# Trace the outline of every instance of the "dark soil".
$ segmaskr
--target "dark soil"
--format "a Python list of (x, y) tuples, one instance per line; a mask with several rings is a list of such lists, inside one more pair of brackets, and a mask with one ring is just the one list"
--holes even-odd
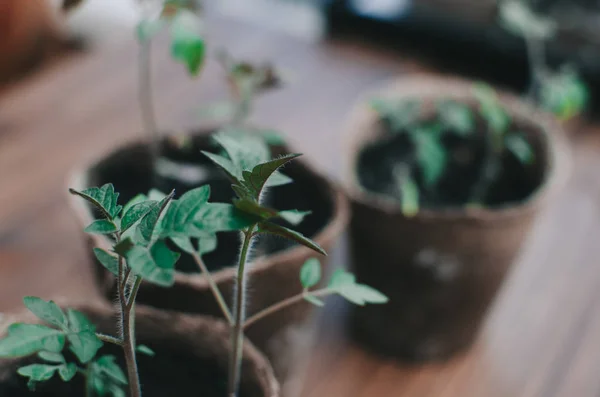
[[(211, 202), (230, 202), (235, 196), (228, 179), (199, 150), (218, 152), (205, 135), (198, 135), (191, 144), (181, 148), (168, 141), (163, 142), (161, 149), (162, 156), (174, 162), (201, 166), (208, 178), (200, 183), (189, 184), (172, 178), (156, 175), (151, 166), (149, 148), (145, 145), (137, 145), (124, 148), (101, 162), (92, 170), (89, 181), (91, 186), (99, 186), (106, 183), (113, 183), (116, 191), (120, 193), (119, 202), (125, 203), (139, 193), (146, 193), (153, 188), (166, 192), (176, 189), (176, 198), (194, 188), (208, 183), (211, 187)], [(324, 181), (305, 168), (297, 159), (287, 165), (283, 172), (294, 180), (292, 184), (271, 188), (266, 192), (264, 204), (280, 210), (295, 209), (312, 212), (299, 226), (292, 226), (281, 220), (282, 225), (290, 227), (309, 237), (313, 237), (324, 228), (333, 216), (333, 200)], [(224, 232), (218, 234), (218, 249), (204, 256), (207, 267), (213, 271), (236, 263), (240, 244), (240, 237), (238, 232)], [(264, 235), (253, 248), (264, 255), (279, 252), (289, 248), (295, 244), (287, 240)], [(197, 266), (188, 255), (182, 255), (176, 266), (180, 272), (197, 272)], [(283, 148), (273, 148), (273, 155), (283, 154)]]
[[(421, 173), (416, 165), (411, 166), (411, 173), (419, 187), (421, 207), (434, 209), (462, 207), (469, 203), (471, 193), (476, 182), (480, 180), (480, 174), (485, 156), (485, 129), (482, 120), (478, 120), (477, 133), (466, 139), (450, 131), (444, 131), (442, 141), (448, 152), (448, 163), (441, 179), (433, 188), (428, 189), (424, 187)], [(392, 133), (383, 121), (379, 127), (384, 131), (379, 139), (364, 147), (358, 158), (357, 169), (359, 183), (367, 190), (394, 198), (400, 202), (399, 190), (395, 181), (393, 171), (395, 166), (402, 164), (415, 164), (415, 156), (412, 144), (407, 134), (403, 132)], [(533, 164), (525, 165), (506, 149), (501, 159), (502, 167), (500, 174), (491, 186), (481, 204), (487, 207), (499, 207), (526, 200), (542, 183), (544, 166), (546, 161), (539, 139), (533, 139), (538, 136), (524, 126), (512, 125), (509, 131), (523, 131), (534, 149), (535, 157)]]

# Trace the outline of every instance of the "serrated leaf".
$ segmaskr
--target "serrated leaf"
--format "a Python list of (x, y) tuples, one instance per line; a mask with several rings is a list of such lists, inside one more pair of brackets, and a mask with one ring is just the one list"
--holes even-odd
[(129, 211), (129, 209), (135, 205), (148, 200), (147, 196), (143, 194), (139, 194), (135, 196), (125, 204), (123, 208), (122, 213), (125, 214)]
[(133, 205), (125, 212), (121, 220), (121, 232), (122, 234), (151, 211), (158, 203), (155, 201), (148, 200), (148, 201), (141, 202)]
[(120, 212), (122, 207), (117, 204), (119, 194), (114, 192), (114, 186), (111, 184), (106, 184), (101, 187), (93, 187), (80, 192), (73, 189), (69, 189), (70, 193), (81, 197), (88, 201), (102, 213), (106, 219), (113, 220)]
[(319, 253), (323, 255), (328, 255), (317, 243), (304, 236), (300, 233), (279, 225), (269, 222), (262, 222), (259, 226), (259, 232), (271, 234), (279, 236), (296, 242)]
[(534, 153), (528, 141), (524, 138), (522, 134), (512, 134), (505, 137), (505, 144), (508, 150), (523, 164), (527, 165), (532, 163), (534, 159)]
[(198, 232), (211, 233), (222, 231), (232, 231), (241, 230), (257, 222), (261, 219), (242, 212), (230, 204), (222, 203), (209, 203), (205, 206), (196, 214), (194, 221), (194, 226)]
[(156, 19), (154, 20), (143, 20), (137, 24), (136, 29), (136, 33), (137, 39), (141, 42), (145, 42), (150, 40), (163, 29), (166, 25), (166, 21), (162, 19)]
[(300, 280), (303, 288), (307, 289), (317, 285), (321, 278), (321, 265), (319, 260), (315, 258), (309, 258), (303, 265), (300, 272)]
[(173, 190), (171, 193), (155, 204), (154, 204), (150, 210), (141, 220), (137, 227), (137, 230), (141, 239), (140, 243), (145, 246), (147, 246), (152, 242), (157, 224), (161, 218), (161, 216), (171, 201), (175, 193)]
[(447, 155), (439, 136), (433, 133), (429, 129), (415, 131), (413, 137), (413, 141), (415, 145), (417, 160), (423, 176), (423, 182), (426, 187), (431, 187), (437, 183), (443, 174), (447, 160)]
[(304, 218), (312, 213), (311, 211), (288, 210), (284, 210), (286, 211), (279, 211), (278, 216), (293, 225), (297, 225), (301, 223), (304, 219)]
[(174, 266), (180, 255), (169, 250), (163, 241), (157, 241), (149, 250), (147, 247), (135, 246), (129, 250), (126, 256), (128, 265), (134, 273), (140, 276), (147, 281), (158, 285), (167, 287), (173, 285), (174, 281)]
[(92, 223), (84, 229), (84, 232), (92, 234), (111, 234), (118, 231), (117, 227), (112, 221), (104, 219), (100, 219), (102, 220), (97, 220)]
[(304, 294), (303, 299), (314, 305), (319, 307), (323, 307), (325, 304), (322, 300), (312, 295), (305, 295)]
[(123, 371), (120, 367), (116, 362), (116, 358), (111, 355), (104, 355), (94, 362), (96, 366), (99, 371), (105, 374), (118, 383), (124, 385), (128, 385), (127, 379)]
[(236, 175), (241, 177), (243, 171), (250, 171), (260, 164), (270, 161), (270, 151), (268, 146), (262, 138), (258, 135), (236, 130), (225, 130), (214, 135), (213, 138), (225, 151), (237, 170)]
[(31, 312), (44, 321), (59, 328), (64, 329), (68, 325), (66, 316), (58, 305), (52, 301), (46, 301), (38, 297), (28, 296), (23, 299), (24, 304)]
[(205, 46), (202, 23), (198, 17), (193, 13), (186, 10), (180, 10), (171, 22), (171, 53), (173, 58), (181, 62), (186, 66), (189, 73), (193, 76), (197, 76), (205, 59)]
[(217, 238), (216, 234), (212, 233), (207, 233), (197, 237), (198, 245), (198, 251), (201, 255), (209, 253), (213, 251), (217, 248)]
[(49, 352), (45, 351), (38, 352), (38, 356), (42, 359), (49, 362), (56, 363), (63, 363), (65, 360), (62, 354), (60, 353)]
[(258, 201), (258, 199), (267, 182), (274, 173), (280, 168), (297, 157), (301, 156), (301, 154), (290, 154), (265, 162), (261, 163), (253, 167), (252, 171), (243, 171), (244, 184), (253, 194), (254, 198)]
[(23, 357), (41, 351), (46, 351), (58, 353), (63, 349), (65, 341), (65, 336), (63, 332), (43, 325), (15, 323), (8, 327), (8, 336), (0, 341), (0, 357), (4, 358)]
[(72, 309), (68, 309), (67, 314), (69, 321), (69, 328), (70, 332), (66, 334), (70, 344), (70, 350), (74, 353), (81, 363), (86, 364), (94, 358), (98, 350), (103, 346), (103, 342), (97, 337), (95, 332), (96, 328), (87, 318), (83, 313)]
[(136, 347), (136, 351), (142, 354), (152, 357), (156, 355), (156, 353), (151, 349), (147, 346), (143, 345), (139, 345)]
[(118, 258), (112, 255), (106, 251), (100, 248), (94, 248), (93, 251), (96, 258), (108, 271), (117, 276), (118, 276)]
[(58, 369), (59, 374), (62, 380), (66, 382), (70, 381), (77, 373), (77, 366), (73, 363), (69, 363), (61, 366)]

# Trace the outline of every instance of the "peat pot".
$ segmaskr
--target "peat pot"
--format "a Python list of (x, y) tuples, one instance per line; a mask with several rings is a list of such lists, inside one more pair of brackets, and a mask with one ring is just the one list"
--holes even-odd
[[(177, 145), (182, 139), (165, 139), (161, 144), (162, 159), (158, 162), (160, 171), (154, 173), (151, 166), (149, 145), (141, 142), (123, 146), (108, 154), (90, 167), (77, 171), (69, 182), (69, 187), (79, 189), (113, 182), (121, 203), (154, 187), (162, 191), (176, 190), (176, 196), (180, 197), (185, 191), (207, 183), (211, 185), (211, 202), (230, 202), (234, 195), (230, 183), (199, 150), (215, 151), (215, 147), (207, 134), (196, 134), (184, 140), (185, 146)], [(331, 249), (347, 224), (349, 208), (343, 192), (300, 160), (295, 160), (282, 170), (295, 181), (291, 184), (269, 189), (264, 202), (274, 208), (308, 210), (313, 211), (301, 224), (292, 228), (310, 237), (326, 250)], [(247, 310), (248, 316), (286, 298), (300, 293), (299, 270), (306, 260), (317, 255), (308, 249), (281, 239), (266, 237), (258, 240), (253, 249), (255, 260), (249, 270), (250, 301)], [(247, 335), (271, 360), (279, 379), (284, 379), (298, 361), (296, 353), (305, 353), (311, 340), (310, 334), (312, 309), (309, 303), (300, 303), (259, 321), (247, 330)], [(142, 283), (138, 297), (138, 302), (152, 306), (184, 312), (221, 315), (206, 279), (199, 273), (196, 265), (186, 253), (178, 261), (174, 287), (162, 288), (149, 283)], [(204, 256), (205, 262), (230, 307), (240, 243), (239, 233), (219, 233), (217, 250)], [(70, 200), (82, 227), (92, 222), (95, 214), (83, 200), (72, 196)], [(97, 262), (97, 279), (103, 289), (113, 297), (113, 277)], [(107, 237), (90, 234), (87, 238), (90, 245), (109, 248), (110, 242)], [(274, 156), (288, 152), (285, 147), (271, 147)]]
[[(402, 155), (402, 148), (382, 139), (386, 129), (377, 114), (369, 109), (365, 99), (350, 118), (348, 143), (344, 152), (346, 188), (352, 203), (351, 246), (354, 270), (359, 281), (379, 289), (390, 298), (390, 303), (356, 308), (352, 316), (352, 331), (355, 337), (372, 349), (384, 354), (416, 361), (446, 358), (470, 345), (476, 336), (485, 314), (528, 235), (535, 219), (549, 195), (564, 179), (567, 169), (567, 148), (561, 129), (553, 117), (528, 106), (515, 97), (499, 94), (499, 102), (511, 117), (515, 126), (524, 132), (534, 154), (534, 163), (526, 168), (518, 160), (506, 161), (501, 176), (492, 187), (493, 204), (474, 207), (450, 200), (451, 205), (432, 207), (422, 206), (415, 216), (404, 216), (398, 200), (377, 192), (377, 184), (390, 176), (390, 160)], [(438, 99), (449, 99), (475, 106), (471, 82), (441, 78), (423, 77), (402, 80), (371, 96), (376, 97), (420, 100), (424, 109), (422, 117), (431, 114)], [(452, 194), (461, 195), (461, 188), (469, 178), (469, 172), (452, 174), (450, 169), (441, 181)], [(470, 175), (477, 175), (481, 167), (475, 166)]]
[[(137, 343), (150, 347), (156, 354), (153, 358), (143, 354), (137, 354), (143, 397), (189, 396), (221, 397), (226, 395), (228, 360), (231, 345), (228, 325), (223, 321), (206, 316), (171, 313), (138, 305), (136, 309), (136, 327)], [(0, 396), (15, 397), (81, 397), (85, 392), (84, 378), (78, 375), (68, 383), (63, 382), (57, 375), (50, 381), (37, 384), (36, 391), (28, 391), (27, 380), (16, 372), (20, 366), (44, 362), (36, 356), (18, 359), (0, 361)], [(246, 339), (243, 349), (242, 378), (240, 390), (240, 397), (279, 397), (279, 387), (268, 360)], [(79, 307), (75, 308), (82, 312), (96, 325), (99, 332), (115, 335), (116, 313), (108, 306)], [(124, 373), (126, 373), (122, 350), (114, 345), (104, 344), (98, 355), (110, 354), (115, 356)], [(29, 312), (18, 316), (5, 318), (0, 326), (0, 333), (4, 335), (10, 322), (36, 322)]]

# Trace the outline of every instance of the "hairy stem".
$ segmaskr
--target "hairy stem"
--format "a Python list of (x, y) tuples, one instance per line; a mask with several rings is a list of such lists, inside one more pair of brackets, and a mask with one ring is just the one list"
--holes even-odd
[(160, 155), (160, 138), (157, 126), (153, 101), (152, 80), (151, 57), (151, 40), (145, 40), (140, 43), (139, 62), (139, 76), (138, 97), (141, 113), (144, 131), (150, 140), (150, 150), (152, 166), (154, 168)]
[(202, 273), (207, 279), (212, 292), (224, 316), (230, 325), (233, 325), (233, 319), (230, 311), (225, 300), (220, 291), (212, 276), (208, 270), (204, 262), (198, 253), (194, 252), (191, 255), (200, 269)]
[(127, 370), (131, 397), (141, 397), (141, 388), (139, 380), (139, 375), (137, 365), (135, 349), (136, 344), (135, 339), (135, 299), (141, 283), (141, 277), (138, 277), (135, 282), (129, 297), (129, 302), (121, 301), (121, 306), (124, 314), (123, 335), (123, 347)]
[(229, 371), (228, 384), (228, 397), (237, 397), (241, 374), (241, 368), (243, 345), (243, 326), (245, 306), (246, 280), (246, 275), (245, 270), (249, 248), (253, 235), (255, 225), (251, 225), (244, 233), (244, 238), (241, 252), (239, 262), (235, 293), (234, 298), (235, 302), (234, 313), (234, 321), (232, 325), (232, 348)]
[(306, 291), (294, 296), (288, 298), (269, 307), (264, 309), (248, 318), (243, 325), (243, 329), (245, 329), (262, 319), (283, 309), (295, 304), (304, 301), (305, 296), (321, 297), (333, 294), (335, 292), (328, 289), (321, 289), (323, 290), (311, 291), (313, 292)]
[(106, 343), (110, 343), (116, 345), (121, 346), (123, 345), (123, 341), (119, 338), (104, 334), (100, 333), (96, 333), (96, 336), (101, 340)]

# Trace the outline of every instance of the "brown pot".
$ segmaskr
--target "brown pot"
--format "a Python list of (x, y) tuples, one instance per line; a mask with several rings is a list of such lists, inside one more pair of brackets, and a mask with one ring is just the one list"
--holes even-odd
[[(350, 119), (350, 139), (345, 151), (346, 188), (352, 202), (351, 239), (353, 263), (358, 280), (384, 292), (391, 300), (387, 305), (372, 305), (354, 310), (352, 323), (355, 336), (370, 347), (384, 354), (415, 360), (444, 358), (470, 345), (474, 339), (485, 313), (496, 294), (550, 191), (564, 180), (567, 168), (565, 164), (568, 149), (559, 126), (553, 117), (529, 107), (516, 97), (500, 95), (502, 103), (520, 127), (527, 127), (539, 167), (531, 174), (534, 192), (524, 202), (493, 209), (476, 209), (456, 208), (444, 210), (421, 209), (415, 217), (405, 217), (394, 200), (368, 192), (358, 181), (356, 170), (358, 154), (366, 144), (377, 140), (382, 132), (377, 115), (369, 110), (363, 102)], [(426, 107), (436, 99), (449, 98), (469, 103), (473, 101), (470, 81), (426, 77), (400, 80), (373, 96), (421, 99)]]
[[(295, 161), (286, 166), (285, 172), (295, 180), (293, 184), (272, 189), (272, 207), (282, 209), (295, 208), (313, 210), (312, 214), (296, 229), (311, 237), (327, 251), (332, 247), (346, 226), (349, 215), (349, 206), (342, 191), (301, 161)], [(275, 240), (261, 240), (254, 247), (254, 252), (264, 250), (269, 254), (256, 258), (249, 271), (250, 302), (247, 311), (247, 316), (302, 291), (299, 278), (300, 268), (308, 258), (318, 255), (304, 247), (296, 245), (280, 247), (276, 253), (268, 246)], [(286, 379), (296, 361), (297, 354), (306, 353), (312, 309), (310, 304), (300, 303), (262, 320), (248, 329), (247, 336), (272, 360), (279, 379)], [(79, 189), (111, 182), (123, 194), (130, 197), (135, 194), (148, 191), (153, 183), (148, 145), (143, 143), (136, 143), (122, 147), (103, 157), (93, 165), (75, 173), (68, 186)], [(221, 315), (205, 277), (198, 273), (178, 271), (172, 288), (162, 288), (149, 283), (143, 283), (140, 289), (138, 301), (152, 306), (185, 312)], [(212, 166), (198, 150), (212, 148), (206, 134), (193, 135), (192, 147), (184, 154), (178, 154), (167, 141), (163, 142), (163, 153), (170, 158), (180, 157), (180, 162), (205, 164), (212, 192), (211, 201), (228, 201), (234, 196), (229, 183), (218, 171), (215, 180)], [(220, 233), (217, 252), (204, 256), (209, 267), (219, 264), (234, 265), (239, 251), (239, 233)], [(213, 277), (230, 306), (236, 270), (233, 266), (212, 269)], [(83, 200), (71, 196), (69, 199), (82, 227), (93, 221), (93, 213)], [(113, 277), (98, 263), (98, 281), (107, 292), (112, 289)], [(103, 236), (88, 235), (90, 246), (110, 248), (110, 241)], [(160, 177), (156, 182), (165, 190), (179, 185), (177, 196), (182, 194), (186, 187)], [(280, 189), (292, 189), (300, 194), (300, 200), (281, 199), (289, 191)], [(196, 270), (196, 265), (187, 261), (185, 253), (179, 261), (182, 268)], [(287, 151), (284, 147), (273, 148), (274, 155)], [(195, 181), (194, 188), (200, 184)]]
[[(136, 327), (137, 343), (148, 345), (156, 354), (153, 358), (138, 353), (139, 373), (145, 397), (186, 396), (221, 397), (225, 395), (228, 363), (231, 346), (229, 328), (223, 321), (204, 316), (172, 313), (138, 305), (136, 309)], [(82, 377), (76, 376), (72, 382), (65, 383), (57, 378), (45, 383), (39, 383), (36, 392), (29, 391), (26, 384), (26, 379), (16, 373), (17, 368), (30, 364), (43, 362), (37, 356), (19, 359), (0, 361), (0, 395), (14, 397), (81, 397), (85, 389)], [(244, 343), (242, 377), (239, 395), (247, 397), (279, 397), (279, 386), (268, 361), (247, 339)], [(111, 307), (107, 306), (85, 306), (76, 308), (84, 313), (97, 327), (98, 331), (112, 335), (116, 334), (116, 314)], [(28, 312), (4, 320), (0, 327), (0, 333), (4, 335), (9, 324), (15, 322), (33, 323), (37, 320)], [(114, 345), (105, 344), (98, 354), (111, 354), (116, 357), (125, 372), (122, 350)]]

